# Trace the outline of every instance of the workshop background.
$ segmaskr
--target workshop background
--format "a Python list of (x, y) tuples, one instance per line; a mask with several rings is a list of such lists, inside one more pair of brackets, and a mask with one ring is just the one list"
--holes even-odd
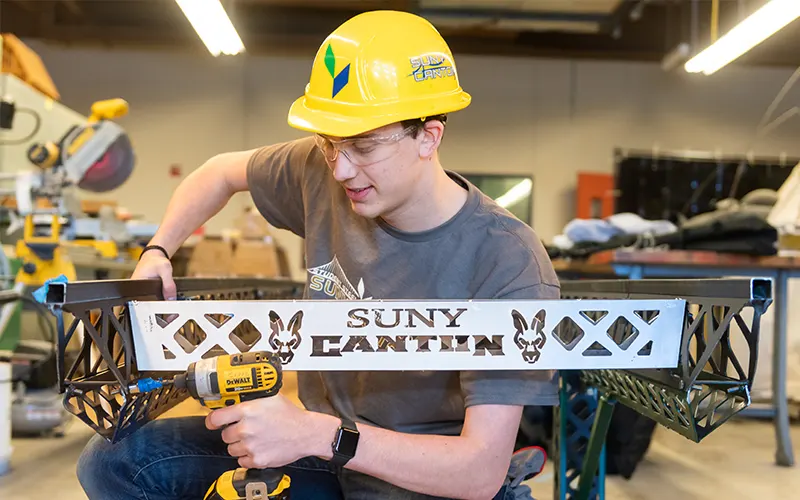
[[(383, 1), (245, 0), (223, 2), (247, 49), (235, 55), (211, 56), (175, 1), (0, 0), (0, 32), (3, 36), (0, 96), (40, 110), (42, 123), (35, 137), (22, 144), (2, 144), (25, 135), (34, 121), (20, 112), (11, 130), (0, 130), (0, 175), (32, 169), (26, 151), (33, 141), (58, 140), (66, 123), (83, 121), (96, 101), (121, 97), (130, 105), (127, 114), (115, 120), (131, 138), (136, 164), (127, 180), (111, 192), (78, 191), (88, 218), (100, 216), (91, 203), (112, 205), (130, 230), (124, 244), (132, 252), (86, 261), (84, 249), (64, 247), (85, 257), (77, 272), (83, 279), (127, 277), (135, 262), (135, 250), (158, 223), (174, 190), (189, 173), (215, 154), (302, 137), (285, 122), (290, 103), (303, 93), (316, 49), (326, 34), (356, 12), (380, 8), (412, 10), (428, 17), (451, 43), (462, 85), (474, 98), (470, 107), (450, 117), (440, 154), (445, 167), (488, 183), (500, 175), (523, 191), (515, 206), (546, 245), (564, 278), (688, 273), (695, 277), (760, 273), (771, 276), (779, 269), (800, 268), (792, 259), (800, 246), (795, 236), (800, 207), (800, 193), (790, 177), (800, 158), (800, 85), (795, 85), (800, 58), (800, 2), (656, 0)], [(753, 413), (737, 417), (697, 445), (659, 426), (645, 431), (646, 450), (632, 451), (636, 471), (629, 478), (609, 473), (605, 496), (615, 499), (705, 498), (788, 498), (800, 485), (796, 464), (776, 463), (773, 369), (778, 356), (785, 357), (783, 384), (791, 422), (789, 447), (800, 452), (800, 315), (798, 283), (791, 279), (784, 295), (775, 298), (788, 304), (786, 325), (776, 325), (774, 306), (762, 317)], [(240, 194), (181, 249), (178, 269), (187, 276), (275, 276), (305, 280), (301, 239), (260, 222), (248, 195)], [(73, 473), (77, 457), (91, 430), (73, 421), (62, 436), (13, 436), (8, 457), (0, 441), (0, 498), (40, 498), (30, 487), (33, 480), (60, 498), (84, 498)], [(657, 200), (681, 181), (673, 197), (689, 217), (724, 208), (731, 182), (738, 183), (732, 197), (740, 201), (754, 190), (768, 199), (762, 222), (770, 227), (766, 251), (756, 243), (750, 252), (739, 244), (645, 248), (656, 221), (684, 222), (674, 208)], [(777, 10), (785, 26), (730, 64), (709, 75), (687, 72), (683, 64), (761, 8)], [(557, 465), (551, 464), (531, 482), (536, 498), (552, 498)], [(35, 339), (43, 328), (37, 312), (22, 311), (22, 339)], [(21, 229), (0, 234), (8, 259), (14, 259)], [(0, 392), (0, 409), (9, 412), (17, 387)], [(783, 327), (785, 352), (774, 353), (774, 334)], [(622, 212), (642, 217), (629, 223), (608, 216)], [(602, 248), (620, 234), (642, 236)], [(763, 232), (737, 236), (745, 241), (762, 241)], [(597, 250), (572, 252), (586, 242), (598, 244)], [(10, 432), (8, 413), (0, 431)], [(634, 246), (627, 257), (614, 252)], [(50, 100), (45, 87), (58, 91)], [(3, 196), (19, 194), (17, 185)], [(676, 171), (672, 177), (653, 172)]]

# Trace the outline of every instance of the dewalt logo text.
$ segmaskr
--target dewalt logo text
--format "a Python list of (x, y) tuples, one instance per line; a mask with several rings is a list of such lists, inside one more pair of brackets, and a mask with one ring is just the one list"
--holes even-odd
[(245, 377), (243, 378), (232, 378), (228, 380), (228, 384), (231, 385), (250, 384), (252, 383), (250, 378), (249, 377)]

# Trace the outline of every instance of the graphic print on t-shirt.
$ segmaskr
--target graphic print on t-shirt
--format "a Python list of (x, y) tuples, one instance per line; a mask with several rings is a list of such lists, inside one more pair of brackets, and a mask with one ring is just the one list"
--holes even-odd
[(311, 290), (321, 292), (330, 297), (340, 300), (370, 300), (372, 297), (364, 297), (365, 289), (363, 278), (359, 280), (358, 287), (354, 287), (348, 279), (335, 254), (333, 258), (329, 263), (308, 269), (310, 276), (309, 286)]

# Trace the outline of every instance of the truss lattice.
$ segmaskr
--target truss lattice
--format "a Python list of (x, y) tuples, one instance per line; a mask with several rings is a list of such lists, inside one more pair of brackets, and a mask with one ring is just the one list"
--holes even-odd
[[(161, 282), (156, 280), (103, 280), (49, 285), (46, 302), (56, 314), (58, 321), (58, 375), (66, 409), (111, 442), (120, 440), (148, 421), (162, 414), (188, 397), (186, 391), (168, 387), (146, 393), (132, 393), (127, 387), (148, 374), (137, 367), (128, 304), (131, 300), (161, 300)], [(300, 297), (303, 285), (294, 282), (274, 280), (211, 279), (177, 278), (176, 282), (181, 300), (235, 300)]]
[[(587, 386), (595, 387), (642, 414), (694, 441), (698, 442), (733, 416), (751, 404), (750, 394), (756, 370), (760, 318), (772, 302), (772, 281), (767, 279), (714, 279), (710, 280), (663, 280), (566, 282), (563, 287), (563, 296), (573, 298), (602, 299), (651, 299), (681, 296), (687, 303), (678, 366), (670, 369), (620, 370), (583, 370), (582, 379)], [(744, 320), (742, 312), (752, 309), (752, 319), (749, 323)], [(743, 335), (745, 343), (731, 342), (735, 335)], [(734, 351), (734, 345), (747, 347)]]

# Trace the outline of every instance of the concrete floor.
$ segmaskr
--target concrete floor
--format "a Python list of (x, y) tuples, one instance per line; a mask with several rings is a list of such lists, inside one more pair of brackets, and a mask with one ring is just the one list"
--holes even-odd
[[(662, 499), (701, 500), (721, 498), (728, 500), (795, 498), (800, 488), (800, 464), (791, 469), (773, 466), (774, 436), (771, 424), (765, 421), (739, 420), (728, 423), (699, 444), (693, 443), (674, 433), (661, 429), (657, 433), (648, 454), (630, 481), (615, 477), (608, 478), (606, 496), (610, 500), (658, 500)], [(81, 450), (92, 432), (77, 420), (62, 438), (15, 439), (11, 473), (0, 478), (0, 499), (27, 500), (38, 500), (42, 498), (57, 498), (61, 500), (86, 499), (75, 477), (74, 467)], [(553, 469), (550, 461), (544, 471), (529, 483), (537, 500), (549, 500), (553, 498)], [(792, 434), (796, 458), (800, 458), (800, 426), (795, 426)]]
[(61, 500), (83, 500), (87, 498), (80, 487), (75, 474), (75, 465), (82, 449), (93, 431), (75, 418), (70, 424), (64, 437), (28, 438), (12, 439), (12, 447), (11, 472), (0, 478), (0, 499), (17, 500), (30, 500), (46, 498), (57, 498)]
[[(606, 498), (610, 500), (708, 500), (722, 498), (729, 500), (780, 499), (797, 498), (800, 490), (800, 463), (792, 468), (774, 466), (774, 432), (771, 422), (739, 419), (722, 426), (700, 443), (694, 443), (675, 433), (659, 427), (644, 460), (640, 463), (633, 477), (629, 481), (619, 477), (608, 477), (606, 484)], [(536, 500), (549, 500), (553, 498), (553, 462), (548, 462), (546, 469), (530, 482)], [(792, 432), (795, 460), (800, 459), (800, 426), (793, 426)]]

